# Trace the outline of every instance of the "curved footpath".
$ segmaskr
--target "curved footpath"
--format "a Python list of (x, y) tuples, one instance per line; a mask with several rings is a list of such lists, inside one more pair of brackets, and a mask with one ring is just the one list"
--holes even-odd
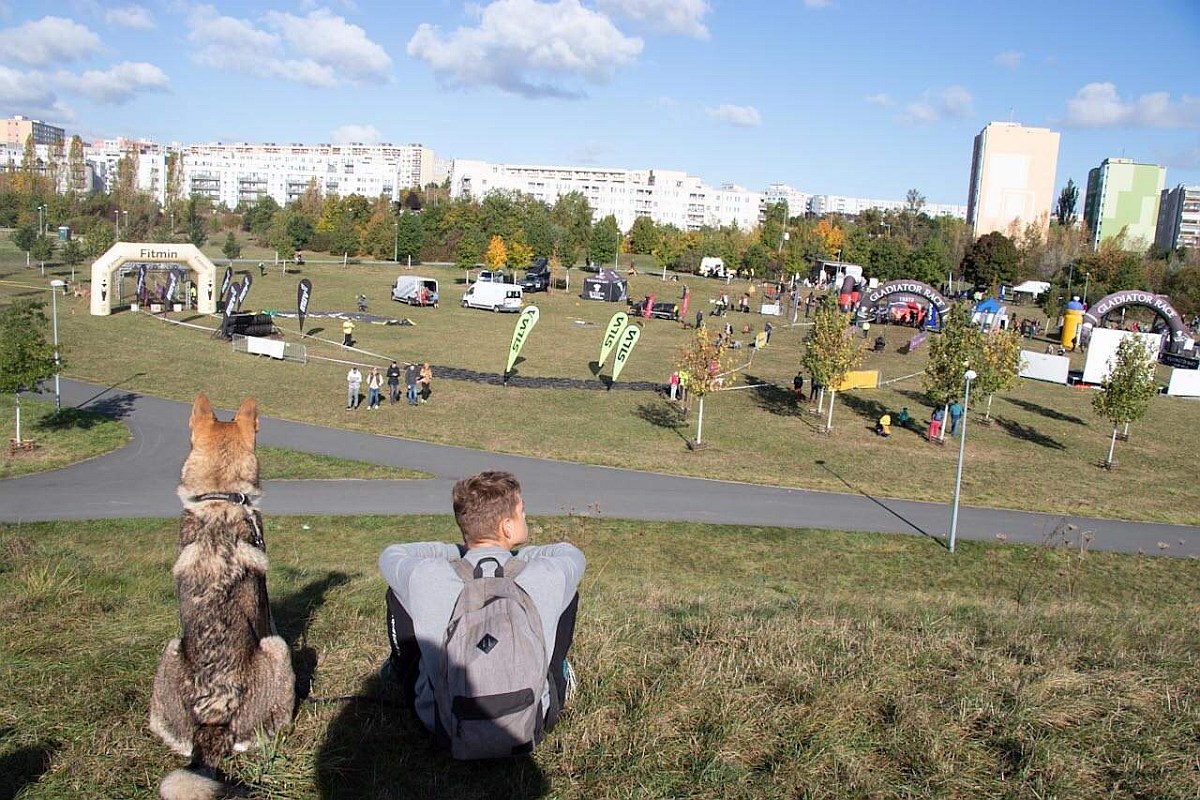
[[(436, 477), (415, 481), (359, 480), (267, 481), (261, 506), (266, 514), (450, 514), (450, 489), (456, 479), (486, 469), (509, 469), (521, 479), (528, 511), (533, 515), (598, 514), (603, 517), (919, 534), (944, 541), (948, 530), (949, 504), (875, 498), (863, 494), (822, 492), (664, 475), (501, 454), (310, 425), (263, 417), (259, 437), (261, 444), (422, 470)], [(181, 507), (175, 493), (180, 468), (187, 452), (189, 404), (73, 381), (62, 381), (63, 404), (87, 408), (122, 420), (132, 431), (130, 444), (110, 454), (55, 471), (0, 481), (0, 522), (178, 515)], [(1200, 558), (1200, 527), (1073, 517), (1069, 521), (1095, 534), (1092, 549)], [(1010, 542), (1041, 543), (1063, 518), (1055, 515), (963, 506), (959, 515), (959, 538), (993, 542), (1001, 534)], [(217, 412), (227, 420), (232, 410)]]

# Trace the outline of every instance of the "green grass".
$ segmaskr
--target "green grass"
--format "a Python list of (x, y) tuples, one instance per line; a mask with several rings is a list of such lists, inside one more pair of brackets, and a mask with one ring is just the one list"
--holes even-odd
[[(572, 660), (581, 686), (560, 726), (530, 761), (457, 765), (438, 753), (410, 721), (389, 707), (363, 701), (303, 705), (291, 727), (262, 751), (232, 759), (229, 768), (264, 798), (506, 797), (605, 798), (924, 797), (1193, 798), (1200, 794), (1196, 732), (1200, 727), (1199, 561), (1084, 552), (1068, 547), (989, 546), (965, 541), (953, 557), (929, 539), (560, 517), (533, 521), (537, 541), (572, 539), (589, 557)], [(150, 797), (159, 778), (181, 762), (146, 728), (149, 693), (159, 651), (179, 626), (170, 568), (176, 555), (176, 523), (172, 519), (0, 526), (0, 797)], [(387, 650), (376, 554), (390, 541), (456, 537), (449, 517), (268, 518), (271, 594), (276, 619), (316, 697), (381, 693), (375, 672)]]
[[(523, 389), (435, 379), (432, 403), (415, 409), (400, 405), (370, 416), (344, 410), (346, 358), (369, 364), (413, 360), (498, 373), (503, 366), (515, 317), (459, 308), (461, 270), (419, 266), (413, 272), (438, 277), (444, 300), (440, 309), (417, 309), (391, 302), (387, 293), (399, 270), (391, 265), (306, 265), (282, 278), (277, 271), (256, 280), (248, 303), (256, 308), (291, 309), (301, 275), (314, 281), (311, 311), (352, 310), (356, 293), (367, 292), (373, 312), (413, 319), (415, 326), (359, 325), (355, 335), (362, 349), (380, 355), (378, 359), (350, 353), (329, 342), (340, 342), (339, 321), (310, 317), (307, 366), (240, 354), (203, 331), (168, 325), (141, 313), (92, 318), (80, 300), (67, 297), (58, 310), (73, 377), (186, 401), (205, 390), (219, 406), (235, 407), (245, 395), (256, 395), (265, 414), (317, 424), (521, 454), (691, 475), (946, 502), (953, 483), (958, 448), (929, 446), (914, 432), (899, 432), (886, 441), (871, 432), (879, 413), (906, 406), (922, 424), (931, 410), (919, 391), (926, 353), (899, 354), (912, 329), (876, 325), (889, 342), (885, 353), (867, 355), (863, 368), (880, 370), (885, 380), (906, 378), (881, 389), (839, 394), (831, 437), (819, 433), (817, 417), (791, 407), (789, 385), (798, 365), (804, 329), (777, 328), (770, 346), (739, 374), (766, 385), (716, 394), (706, 401), (704, 437), (711, 448), (692, 454), (683, 445), (695, 432), (695, 416), (680, 420), (662, 400), (648, 392)], [(963, 481), (963, 502), (1014, 508), (1200, 524), (1200, 487), (1194, 468), (1193, 438), (1181, 433), (1200, 429), (1200, 402), (1156, 396), (1147, 419), (1133, 427), (1131, 441), (1118, 443), (1116, 472), (1097, 468), (1107, 452), (1109, 429), (1090, 409), (1090, 392), (1030, 381), (993, 403), (994, 426), (972, 424)], [(526, 345), (519, 375), (590, 378), (604, 326), (616, 306), (580, 300), (574, 292), (530, 295), (544, 313)], [(676, 323), (651, 319), (621, 379), (664, 383), (688, 332)], [(36, 272), (0, 258), (0, 304), (21, 293), (44, 294), (6, 284), (45, 285)], [(681, 285), (642, 275), (632, 278), (631, 294), (677, 298)], [(690, 278), (694, 308), (706, 309), (725, 286), (718, 280)], [(733, 314), (736, 329), (747, 323), (761, 329), (765, 317)], [(289, 341), (300, 341), (294, 318), (279, 323)], [(172, 317), (213, 328), (216, 320), (178, 313)], [(745, 285), (734, 283), (729, 292), (736, 299)], [(1030, 307), (1012, 307), (1016, 315), (1029, 315)], [(571, 280), (577, 288), (583, 274), (574, 269)]]
[(258, 446), (256, 450), (259, 461), (261, 480), (348, 479), (419, 479), (431, 477), (428, 473), (415, 470), (309, 453), (282, 448)]
[(12, 395), (1, 395), (0, 403), (0, 436), (5, 443), (4, 451), (0, 451), (0, 479), (55, 469), (109, 452), (123, 446), (129, 439), (128, 429), (119, 422), (89, 411), (66, 408), (56, 415), (53, 402), (26, 398), (21, 401), (22, 425), (22, 439), (36, 443), (34, 450), (10, 453), (7, 444), (10, 439), (15, 437), (16, 403)]

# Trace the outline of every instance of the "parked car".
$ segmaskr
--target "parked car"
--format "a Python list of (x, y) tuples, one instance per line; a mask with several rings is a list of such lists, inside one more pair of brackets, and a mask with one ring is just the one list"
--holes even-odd
[(512, 278), (501, 270), (482, 270), (477, 279), (480, 282), (509, 283), (513, 283)]
[(523, 303), (523, 291), (520, 286), (493, 282), (478, 281), (470, 286), (462, 298), (461, 303), (464, 308), (477, 308), (495, 311), (520, 311)]
[(533, 263), (523, 278), (520, 283), (525, 292), (547, 291), (551, 278), (550, 270), (547, 259), (539, 256)]

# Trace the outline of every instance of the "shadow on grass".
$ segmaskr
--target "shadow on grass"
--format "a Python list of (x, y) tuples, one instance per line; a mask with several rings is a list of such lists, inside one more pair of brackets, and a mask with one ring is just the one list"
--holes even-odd
[(765, 381), (754, 375), (748, 373), (744, 376), (746, 384), (754, 387), (752, 391), (755, 401), (759, 407), (768, 412), (777, 416), (799, 416), (803, 413), (805, 404), (797, 403), (794, 391), (785, 388), (773, 383)]
[[(43, 740), (35, 744), (12, 749), (0, 756), (0, 800), (11, 800), (19, 795), (25, 787), (35, 784), (44, 773), (50, 768), (53, 755), (60, 747), (55, 743)], [(0, 729), (0, 743), (11, 732), (12, 728)]]
[(686, 442), (687, 438), (682, 429), (686, 422), (686, 415), (682, 408), (666, 400), (660, 400), (640, 404), (635, 412), (639, 418), (657, 427), (672, 430)]
[(1001, 416), (997, 416), (992, 419), (1011, 436), (1041, 446), (1056, 450), (1067, 450), (1064, 444), (1055, 439), (1040, 432), (1035, 428)]
[(65, 407), (39, 420), (35, 427), (42, 431), (62, 431), (72, 429), (87, 430), (108, 419), (95, 412), (82, 410), (75, 408)]
[(870, 422), (870, 428), (874, 430), (874, 424), (888, 409), (884, 404), (876, 400), (846, 392), (841, 394), (840, 398), (847, 407), (856, 414)]
[(930, 533), (898, 512), (889, 507), (886, 503), (874, 497), (865, 491), (855, 486), (829, 467), (824, 460), (816, 460), (814, 463), (836, 478), (851, 491), (861, 495), (906, 525), (914, 531), (933, 540), (942, 546), (948, 548), (948, 544), (940, 537)]
[(549, 783), (539, 766), (529, 757), (489, 761), (459, 762), (434, 745), (432, 737), (410, 709), (402, 707), (400, 693), (385, 685), (377, 675), (363, 680), (357, 699), (346, 704), (330, 724), (316, 759), (316, 780), (322, 800), (357, 800), (369, 798), (510, 798), (514, 800), (543, 797), (549, 790)]
[[(296, 679), (296, 690), (299, 697), (304, 698), (310, 694), (312, 679), (317, 666), (316, 650), (304, 643), (312, 614), (324, 604), (329, 591), (349, 582), (352, 577), (342, 572), (330, 572), (322, 578), (310, 582), (297, 590), (271, 602), (272, 611), (278, 632), (293, 650), (293, 668)], [(299, 650), (294, 649), (301, 644)]]
[(1056, 410), (1026, 400), (1009, 397), (1005, 397), (1000, 398), (1026, 411), (1040, 415), (1057, 421), (1068, 422), (1080, 425), (1087, 425), (1085, 421), (1073, 415), (1065, 414)]

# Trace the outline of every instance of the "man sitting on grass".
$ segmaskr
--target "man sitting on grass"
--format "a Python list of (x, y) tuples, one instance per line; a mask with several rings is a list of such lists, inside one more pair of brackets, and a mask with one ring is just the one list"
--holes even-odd
[[(518, 480), (508, 472), (484, 472), (455, 483), (452, 494), (455, 517), (465, 545), (432, 542), (390, 545), (379, 558), (380, 570), (389, 587), (386, 596), (388, 631), (392, 651), (382, 671), (383, 678), (396, 681), (423, 724), (459, 759), (527, 753), (557, 722), (575, 678), (566, 657), (573, 639), (578, 600), (577, 588), (585, 568), (584, 553), (569, 543), (525, 547), (529, 535)], [(511, 738), (502, 753), (478, 747), (464, 728), (491, 726), (477, 736), (495, 740), (497, 730), (516, 714), (514, 698), (525, 695), (540, 713), (532, 736)], [(535, 699), (530, 693), (496, 688), (504, 667), (485, 664), (489, 654), (502, 663), (520, 663), (522, 653), (511, 654), (529, 643), (512, 641), (524, 630), (541, 632), (541, 640), (534, 643), (535, 674), (514, 676), (517, 685), (545, 687)], [(492, 606), (506, 609), (497, 622), (479, 623), (473, 614), (484, 614)], [(472, 629), (460, 657), (452, 640)], [(472, 670), (494, 685), (482, 688)], [(488, 578), (504, 578), (508, 571), (508, 588)], [(504, 603), (496, 603), (493, 596), (507, 592)], [(473, 604), (481, 606), (475, 611), (464, 607)]]

